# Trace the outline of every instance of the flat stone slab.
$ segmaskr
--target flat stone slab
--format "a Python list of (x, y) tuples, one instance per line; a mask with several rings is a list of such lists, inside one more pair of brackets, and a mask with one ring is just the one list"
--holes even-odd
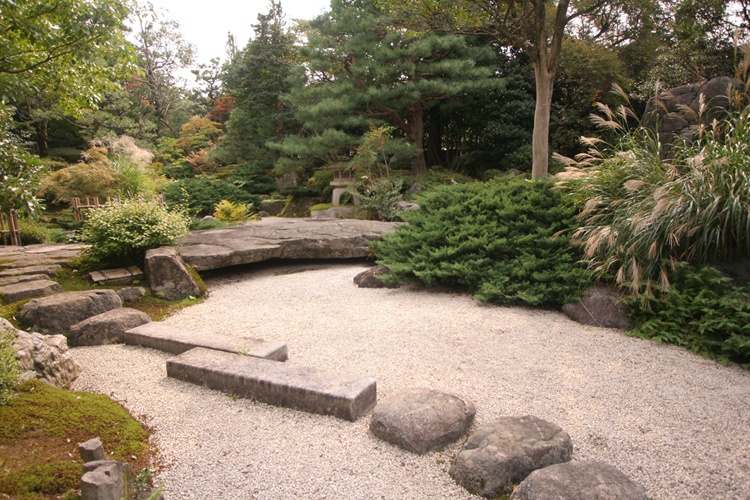
[(44, 276), (45, 279), (40, 279), (21, 282), (4, 286), (0, 286), (0, 302), (9, 303), (30, 298), (41, 297), (58, 293), (63, 292), (62, 286), (58, 283), (51, 280)]
[(288, 360), (287, 345), (282, 341), (266, 341), (255, 338), (245, 337), (238, 338), (212, 334), (207, 334), (179, 329), (160, 322), (152, 322), (127, 330), (124, 335), (125, 344), (151, 348), (174, 354), (181, 354), (194, 348), (200, 347), (277, 361), (284, 361)]
[(136, 280), (142, 280), (144, 276), (143, 272), (136, 266), (129, 266), (131, 267), (89, 272), (89, 277), (94, 284), (103, 284), (111, 286), (121, 286), (130, 284)]
[(62, 266), (55, 264), (50, 265), (39, 265), (6, 269), (0, 272), (0, 278), (5, 277), (13, 277), (25, 275), (30, 275), (43, 274), (52, 277), (56, 276), (62, 271)]
[(345, 420), (354, 421), (366, 414), (376, 405), (376, 381), (371, 378), (353, 378), (310, 367), (306, 367), (202, 348), (195, 348), (167, 361), (167, 373), (170, 377), (224, 392), (270, 404), (318, 414), (334, 416)]
[(399, 223), (349, 219), (275, 218), (265, 218), (257, 222), (242, 226), (195, 231), (180, 241), (180, 245), (177, 249), (184, 262), (200, 271), (253, 263), (274, 259), (335, 259), (368, 257), (371, 243), (380, 239), (385, 234), (395, 231)]
[(5, 286), (25, 282), (39, 280), (48, 280), (51, 278), (45, 274), (32, 274), (30, 275), (20, 275), (12, 276), (0, 277), (0, 286)]

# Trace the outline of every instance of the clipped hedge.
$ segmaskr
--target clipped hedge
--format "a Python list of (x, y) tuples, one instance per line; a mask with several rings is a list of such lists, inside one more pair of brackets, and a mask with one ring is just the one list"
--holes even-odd
[(580, 251), (570, 243), (570, 234), (575, 228), (575, 210), (558, 191), (551, 190), (552, 183), (546, 180), (532, 182), (513, 176), (489, 182), (440, 187), (420, 197), (420, 210), (403, 213), (402, 217), (407, 223), (377, 245), (377, 261), (391, 270), (390, 281), (419, 281), (429, 286), (444, 285), (468, 290), (481, 300), (501, 304), (525, 304), (547, 307), (556, 307), (579, 297), (589, 280), (589, 273), (580, 261)]

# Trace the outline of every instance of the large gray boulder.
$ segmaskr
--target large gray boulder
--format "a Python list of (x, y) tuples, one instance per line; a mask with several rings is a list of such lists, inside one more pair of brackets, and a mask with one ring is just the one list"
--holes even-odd
[(146, 252), (145, 262), (146, 272), (153, 293), (168, 300), (181, 300), (191, 296), (196, 297), (201, 295), (201, 288), (186, 267), (175, 248), (171, 247), (160, 247), (162, 248), (151, 249)]
[(125, 331), (150, 322), (148, 315), (143, 312), (129, 308), (117, 308), (94, 316), (72, 326), (67, 336), (71, 346), (83, 346), (104, 345), (124, 342)]
[(573, 449), (570, 436), (557, 425), (530, 415), (521, 417), (505, 417), (484, 425), (471, 435), (451, 466), (449, 473), (457, 483), (466, 488), (469, 492), (489, 498), (511, 493), (514, 486), (520, 483), (533, 471), (550, 465), (570, 461)]
[[(677, 140), (691, 142), (698, 138), (698, 125), (710, 126), (714, 119), (723, 119), (730, 108), (728, 94), (730, 88), (742, 88), (742, 83), (732, 77), (719, 77), (699, 83), (686, 85), (668, 90), (651, 99), (647, 103), (641, 122), (641, 126), (658, 132), (660, 142), (662, 146), (660, 153), (664, 158), (670, 158), (672, 146)], [(700, 108), (701, 104), (705, 104), (705, 109), (701, 112)]]
[(37, 333), (31, 333), (15, 329), (5, 318), (0, 318), (0, 330), (9, 330), (15, 333), (15, 339), (12, 343), (22, 373), (20, 379), (24, 381), (32, 379), (37, 379), (57, 388), (67, 387), (80, 373), (82, 369), (69, 352), (66, 338), (61, 335), (44, 335)]
[(612, 328), (627, 329), (629, 325), (627, 306), (620, 301), (624, 296), (613, 288), (600, 285), (593, 285), (587, 289), (579, 300), (562, 306), (562, 311), (573, 320), (583, 324)]
[(121, 300), (115, 291), (107, 289), (62, 293), (46, 297), (33, 299), (24, 305), (19, 312), (18, 318), (22, 324), (30, 330), (46, 334), (67, 334), (71, 326), (91, 317), (122, 306)]
[(473, 420), (476, 412), (474, 405), (460, 396), (433, 390), (416, 388), (397, 392), (378, 402), (371, 418), (370, 429), (373, 434), (383, 440), (415, 453), (422, 454), (448, 444), (463, 436)]
[(647, 491), (640, 485), (631, 480), (616, 468), (604, 463), (592, 461), (578, 461), (553, 465), (533, 472), (521, 483), (511, 496), (509, 500), (647, 500)]

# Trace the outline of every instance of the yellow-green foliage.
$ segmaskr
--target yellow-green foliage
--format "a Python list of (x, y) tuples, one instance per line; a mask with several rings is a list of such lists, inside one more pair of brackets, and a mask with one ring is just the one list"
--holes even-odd
[(13, 395), (13, 391), (17, 383), (20, 372), (14, 349), (11, 344), (15, 336), (12, 330), (7, 331), (0, 329), (0, 406), (6, 404)]
[(224, 199), (215, 205), (214, 217), (223, 222), (239, 222), (248, 219), (251, 215), (252, 205), (248, 205), (240, 203), (235, 203), (225, 199)]
[(105, 395), (76, 392), (53, 388), (38, 381), (29, 381), (18, 386), (17, 395), (8, 405), (0, 407), (0, 446), (3, 450), (0, 460), (0, 494), (8, 495), (12, 498), (30, 498), (33, 493), (50, 495), (61, 494), (77, 488), (80, 479), (82, 462), (78, 453), (78, 443), (100, 436), (109, 458), (130, 463), (136, 471), (145, 468), (149, 457), (148, 431), (118, 404)]

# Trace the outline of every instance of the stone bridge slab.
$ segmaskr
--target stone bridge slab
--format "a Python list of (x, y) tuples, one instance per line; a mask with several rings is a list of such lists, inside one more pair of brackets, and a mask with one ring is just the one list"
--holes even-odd
[(183, 261), (201, 271), (259, 262), (274, 259), (340, 259), (368, 257), (371, 243), (380, 239), (385, 234), (395, 231), (397, 223), (350, 219), (272, 218), (265, 218), (257, 222), (242, 226), (195, 231), (180, 241), (178, 251)]
[(371, 410), (376, 404), (376, 382), (373, 378), (349, 377), (315, 368), (296, 365), (202, 348), (195, 348), (167, 361), (167, 373), (169, 377), (204, 386), (208, 388), (270, 404), (318, 414), (329, 415), (354, 422)]

